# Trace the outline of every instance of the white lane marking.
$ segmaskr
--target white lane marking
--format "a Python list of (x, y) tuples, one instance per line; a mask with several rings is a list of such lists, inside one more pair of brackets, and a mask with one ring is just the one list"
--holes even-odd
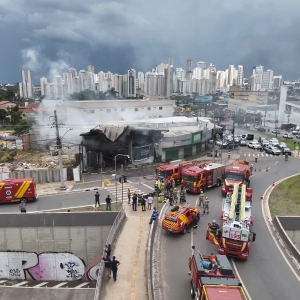
[(77, 285), (79, 286), (74, 287), (75, 289), (79, 289), (84, 286), (90, 283), (88, 282), (84, 282), (84, 283)]
[(53, 288), (58, 288), (66, 284), (67, 284), (67, 282), (64, 282), (60, 283), (52, 287)]
[(43, 286), (49, 283), (50, 282), (44, 282), (40, 283), (34, 286), (33, 288), (38, 288)]
[(279, 162), (277, 161), (273, 164), (275, 165)]
[(14, 285), (12, 285), (12, 287), (16, 287), (21, 286), (27, 283), (28, 283), (28, 281), (25, 281), (18, 283)]
[[(300, 278), (294, 269), (291, 264), (286, 257), (283, 251), (279, 245), (275, 236), (272, 231), (271, 226), (269, 222), (271, 221), (271, 217), (268, 203), (269, 199), (269, 196), (273, 189), (272, 186), (270, 189), (270, 187), (264, 192), (263, 196), (264, 200), (262, 201), (261, 202), (261, 207), (263, 216), (267, 227), (270, 233), (270, 236), (273, 238), (274, 242), (287, 264), (298, 280), (299, 282), (300, 280)], [(293, 175), (282, 179), (276, 182), (275, 185), (276, 186), (283, 181), (290, 178), (300, 174), (300, 173)], [(265, 204), (266, 206), (266, 207), (268, 215), (267, 217), (264, 207)]]
[(248, 291), (246, 288), (245, 284), (243, 282), (239, 273), (235, 264), (234, 260), (231, 257), (231, 261), (234, 268), (235, 273), (239, 280), (242, 285), (243, 288), (248, 298), (248, 300), (252, 300)]

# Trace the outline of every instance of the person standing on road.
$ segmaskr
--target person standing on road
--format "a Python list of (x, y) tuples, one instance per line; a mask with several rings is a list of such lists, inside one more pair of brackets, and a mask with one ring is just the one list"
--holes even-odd
[(173, 193), (173, 198), (175, 203), (179, 202), (178, 201), (178, 195), (177, 190), (178, 189), (174, 188)]
[(137, 195), (138, 194), (134, 193), (132, 199), (132, 207), (133, 211), (136, 211), (137, 210), (136, 206), (137, 208)]
[(19, 209), (21, 213), (26, 213), (26, 204), (24, 200), (22, 200), (19, 205)]
[(204, 208), (204, 200), (205, 196), (203, 191), (201, 189), (200, 194), (198, 200), (198, 206), (202, 206), (200, 205), (202, 204)]
[(230, 159), (231, 153), (230, 149), (228, 152), (228, 159)]
[(251, 164), (250, 167), (250, 173), (252, 176), (253, 170), (253, 164)]
[(95, 194), (95, 209), (97, 207), (97, 203), (99, 208), (100, 206), (100, 193), (99, 195), (98, 190)]
[(146, 198), (145, 197), (147, 196), (143, 195), (142, 198), (141, 203), (142, 211), (146, 211)]
[(131, 196), (131, 192), (129, 188), (127, 194), (128, 192), (128, 205), (130, 205)]
[(109, 195), (108, 195), (106, 199), (105, 198), (106, 202), (106, 211), (109, 211), (107, 210), (111, 211), (111, 204), (112, 200)]
[(203, 214), (205, 214), (205, 213), (207, 209), (207, 214), (209, 214), (209, 201), (208, 197), (205, 197), (204, 206)]
[(149, 224), (152, 224), (153, 220), (154, 222), (158, 216), (158, 210), (154, 207), (153, 213), (152, 213)]
[(111, 245), (109, 244), (105, 246), (104, 250), (106, 254), (106, 258), (110, 258), (111, 252)]
[(117, 275), (118, 267), (120, 264), (120, 262), (114, 258), (116, 257), (114, 255), (113, 258), (111, 262), (110, 262), (112, 273), (113, 271), (113, 278), (115, 282), (117, 279)]
[(106, 258), (102, 256), (101, 258), (102, 259), (100, 260), (105, 262), (105, 268), (107, 271), (107, 278), (110, 279), (111, 277), (111, 260), (110, 258)]
[(152, 194), (149, 194), (148, 199), (148, 208), (146, 209), (151, 210), (152, 206), (153, 200)]

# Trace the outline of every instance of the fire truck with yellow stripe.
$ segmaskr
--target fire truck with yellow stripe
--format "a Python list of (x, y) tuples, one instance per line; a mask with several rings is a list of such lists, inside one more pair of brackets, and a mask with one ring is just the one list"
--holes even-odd
[(217, 163), (208, 163), (204, 165), (190, 167), (183, 170), (182, 175), (182, 183), (187, 191), (194, 193), (200, 193), (201, 190), (205, 190), (214, 186), (221, 186), (225, 172), (225, 165)]
[(33, 178), (21, 178), (17, 179), (8, 179), (0, 181), (0, 203), (16, 202), (25, 201), (25, 202), (30, 201), (36, 200), (37, 198), (35, 183)]
[(251, 243), (255, 241), (257, 233), (251, 232), (250, 228), (253, 224), (253, 218), (251, 212), (252, 200), (247, 200), (247, 194), (251, 194), (248, 198), (252, 199), (252, 194), (252, 189), (246, 187), (246, 184), (234, 184), (232, 195), (227, 195), (226, 199), (225, 199), (221, 216), (223, 221), (222, 227), (217, 230), (214, 225), (209, 223), (207, 227), (206, 238), (212, 243), (218, 245), (218, 253), (246, 260), (249, 255)]
[(190, 226), (192, 226), (194, 219), (195, 214), (198, 222), (200, 219), (200, 213), (198, 209), (190, 206), (189, 204), (185, 204), (187, 205), (179, 206), (175, 206), (169, 213), (165, 215), (163, 220), (162, 223), (162, 229), (163, 229), (168, 232), (173, 233), (178, 233), (185, 234), (187, 230)]

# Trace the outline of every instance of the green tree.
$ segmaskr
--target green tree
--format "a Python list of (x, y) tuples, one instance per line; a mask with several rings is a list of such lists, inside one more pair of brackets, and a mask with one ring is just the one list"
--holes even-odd
[(7, 111), (4, 109), (0, 109), (0, 120), (5, 120), (7, 116)]
[(35, 122), (34, 123), (34, 119), (21, 119), (13, 128), (13, 135), (17, 135), (18, 136), (29, 132), (29, 131), (32, 127), (32, 126)]
[(21, 116), (22, 112), (20, 111), (19, 110), (19, 105), (18, 105), (11, 107), (7, 107), (7, 113), (9, 117), (10, 115), (10, 121), (12, 124), (16, 124), (21, 120)]

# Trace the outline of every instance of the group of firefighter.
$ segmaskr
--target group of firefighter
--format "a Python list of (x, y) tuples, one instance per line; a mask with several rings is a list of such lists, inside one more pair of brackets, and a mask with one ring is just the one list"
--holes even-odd
[[(179, 203), (183, 203), (186, 202), (186, 192), (187, 192), (185, 187), (183, 183), (180, 186), (180, 190), (177, 190), (175, 180), (173, 179), (169, 180), (159, 179), (157, 179), (154, 185), (155, 191), (157, 195), (164, 198), (164, 201), (169, 200), (170, 205), (173, 206), (173, 203), (178, 203), (178, 199), (179, 199)], [(208, 197), (204, 195), (204, 191), (201, 190), (198, 200), (198, 204), (199, 206), (203, 205), (203, 213), (209, 213), (209, 201)]]

